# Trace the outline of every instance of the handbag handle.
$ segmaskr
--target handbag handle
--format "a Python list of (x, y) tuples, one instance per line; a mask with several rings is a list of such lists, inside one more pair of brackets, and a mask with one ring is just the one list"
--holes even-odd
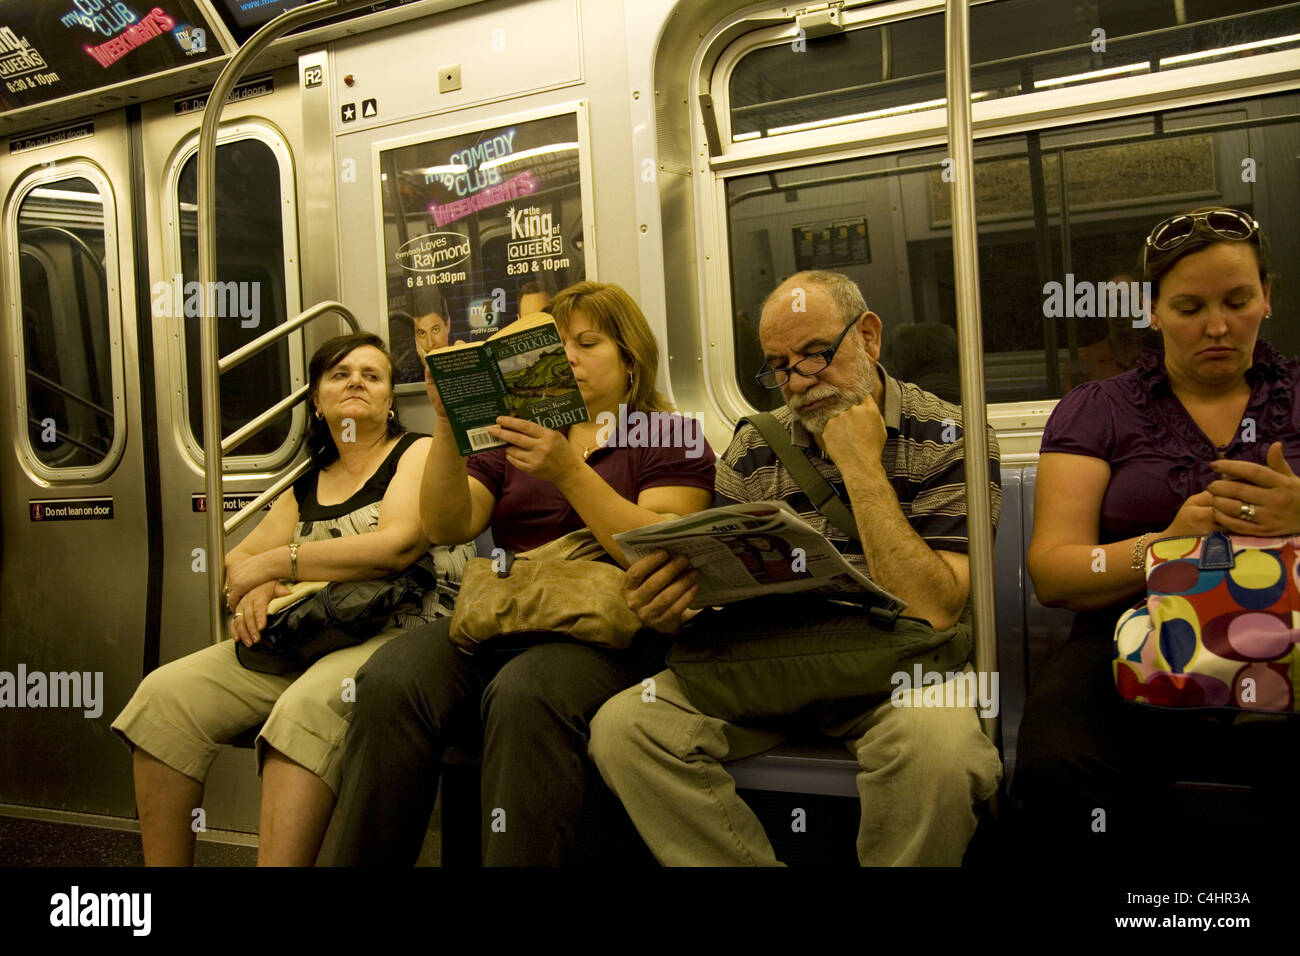
[(809, 497), (815, 508), (835, 527), (855, 542), (861, 541), (851, 513), (832, 487), (802, 452), (794, 447), (785, 428), (769, 411), (739, 418), (738, 427), (747, 422), (756, 428), (800, 487)]
[(1232, 569), (1235, 564), (1235, 558), (1230, 537), (1222, 531), (1215, 531), (1205, 536), (1202, 545), (1198, 566), (1200, 570), (1225, 570)]

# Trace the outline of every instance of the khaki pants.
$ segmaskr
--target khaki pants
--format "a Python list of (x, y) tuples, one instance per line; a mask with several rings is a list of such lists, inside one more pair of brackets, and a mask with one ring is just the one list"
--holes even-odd
[(165, 665), (148, 674), (111, 727), (131, 746), (139, 748), (181, 773), (203, 783), (221, 743), (265, 721), (256, 743), (259, 772), (268, 745), (318, 776), (337, 794), (340, 782), (342, 750), (353, 707), (356, 671), (380, 646), (403, 631), (397, 628), (384, 631), (362, 644), (329, 653), (301, 672), (275, 676), (245, 669), (237, 660), (234, 641), (228, 639)]
[[(590, 754), (608, 785), (621, 799), (641, 835), (662, 865), (780, 865), (757, 817), (737, 794), (734, 781), (721, 763), (758, 754), (781, 743), (789, 735), (777, 730), (743, 726), (705, 715), (692, 706), (671, 670), (655, 675), (655, 700), (645, 700), (641, 685), (623, 691), (606, 702), (592, 722)], [(973, 805), (988, 799), (997, 788), (1002, 768), (995, 748), (981, 732), (974, 708), (922, 707), (916, 688), (912, 707), (896, 707), (888, 701), (855, 717), (821, 729), (830, 736), (842, 740), (860, 764), (856, 782), (863, 807), (856, 849), (862, 865), (959, 865), (976, 825)]]

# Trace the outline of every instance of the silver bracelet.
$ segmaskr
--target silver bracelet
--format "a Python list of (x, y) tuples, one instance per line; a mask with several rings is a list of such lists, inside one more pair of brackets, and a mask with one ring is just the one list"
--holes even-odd
[(291, 583), (298, 583), (298, 553), (299, 543), (295, 542), (288, 545), (289, 549), (291, 562)]

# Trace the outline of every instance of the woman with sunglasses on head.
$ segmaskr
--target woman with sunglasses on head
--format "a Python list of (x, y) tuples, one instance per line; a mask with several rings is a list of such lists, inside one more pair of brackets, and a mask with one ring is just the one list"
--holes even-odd
[(1078, 611), (1069, 642), (1048, 660), (1033, 687), (1020, 731), (1014, 789), (1022, 806), (1026, 845), (1040, 852), (1079, 852), (1096, 859), (1155, 859), (1170, 853), (1214, 851), (1202, 831), (1180, 825), (1166, 788), (1177, 780), (1248, 779), (1261, 794), (1276, 793), (1268, 776), (1300, 745), (1300, 728), (1271, 719), (1234, 727), (1233, 711), (1165, 711), (1130, 704), (1119, 697), (1112, 674), (1114, 629), (1120, 616), (1146, 593), (1145, 546), (1160, 537), (1224, 532), (1262, 536), (1300, 533), (1300, 362), (1284, 357), (1258, 337), (1261, 323), (1270, 316), (1271, 281), (1267, 243), (1254, 218), (1235, 210), (1214, 206), (1161, 221), (1146, 240), (1141, 259), (1142, 279), (1151, 283), (1150, 321), (1163, 347), (1144, 350), (1134, 370), (1070, 390), (1054, 410), (1042, 438), (1028, 567), (1041, 602)]

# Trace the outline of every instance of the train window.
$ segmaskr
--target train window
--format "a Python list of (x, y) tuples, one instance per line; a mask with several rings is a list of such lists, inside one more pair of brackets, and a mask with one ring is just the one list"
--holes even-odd
[[(991, 404), (1056, 399), (1075, 384), (1132, 368), (1147, 334), (1135, 275), (1138, 251), (1150, 227), (1162, 217), (1193, 206), (1219, 203), (1254, 212), (1271, 236), (1274, 272), (1286, 276), (1300, 275), (1300, 243), (1281, 211), (1291, 207), (1284, 184), (1260, 181), (1250, 170), (1292, 164), (1300, 130), (1300, 95), (1286, 94), (979, 140), (974, 153), (986, 397)], [(783, 277), (806, 268), (832, 268), (858, 280), (869, 306), (882, 317), (885, 329), (884, 363), (891, 372), (956, 402), (958, 385), (949, 190), (943, 180), (945, 149), (934, 147), (732, 177), (725, 184), (730, 249), (736, 382), (748, 402), (767, 409), (780, 398), (752, 380), (762, 360), (756, 323), (763, 296)], [(1300, 332), (1293, 323), (1270, 319), (1260, 334), (1286, 354), (1300, 354)], [(1086, 302), (1078, 297), (1087, 283), (1108, 292)], [(1277, 288), (1272, 311), (1285, 314)]]
[[(292, 212), (283, 178), (289, 175), (287, 160), (261, 136), (220, 141), (216, 151), (215, 219), (217, 225), (216, 290), (210, 299), (218, 317), (218, 354), (226, 355), (286, 321), (291, 308), (297, 312), (297, 277), (286, 284), (286, 257), (292, 261), (296, 239), (286, 247), (286, 232), (292, 236)], [(196, 301), (187, 290), (197, 290), (198, 270), (197, 208), (197, 160), (192, 151), (178, 171), (173, 199), (179, 238), (179, 274), (172, 299), (181, 305), (171, 310), (182, 328), (189, 427), (198, 447), (202, 444), (201, 334)], [(291, 345), (300, 337), (295, 333), (221, 376), (222, 434), (225, 438), (292, 391)], [(241, 458), (267, 456), (286, 446), (292, 430), (294, 412), (285, 412), (230, 454)]]
[[(1300, 47), (1300, 4), (1279, 4), (1272, 0), (1143, 0), (1105, 0), (1062, 7), (1060, 0), (996, 0), (971, 7), (971, 96), (978, 101), (1066, 88), (1126, 76), (1140, 76)], [(945, 102), (944, 48), (945, 38), (942, 10), (917, 13), (912, 3), (904, 14), (873, 10), (845, 13), (846, 23), (871, 17), (875, 23), (824, 36), (790, 38), (788, 27), (771, 32), (782, 37), (743, 54), (731, 70), (728, 91), (731, 142), (739, 142), (942, 108)]]
[(116, 256), (110, 256), (113, 241), (111, 202), (106, 210), (107, 184), (93, 183), (88, 174), (41, 181), (26, 191), (17, 207), (16, 236), (22, 338), (26, 429), (28, 445), (35, 462), (47, 469), (58, 469), (61, 477), (85, 477), (110, 467), (120, 420), (115, 382), (120, 376), (115, 272)]
[[(1272, 236), (1275, 265), (1283, 276), (1300, 268), (1300, 250), (1282, 211), (1295, 207), (1292, 180), (1275, 172), (1293, 166), (1299, 127), (1297, 97), (1280, 79), (1300, 46), (1300, 3), (1100, 0), (1066, 8), (1051, 0), (984, 0), (971, 5), (972, 106), (986, 397), (997, 425), (1027, 437), (1044, 424), (1055, 400), (1076, 384), (1131, 367), (1144, 337), (1140, 286), (1133, 294), (1137, 251), (1150, 226), (1167, 215), (1199, 205), (1222, 204), (1253, 211)], [(699, 77), (718, 109), (696, 112), (705, 161), (713, 175), (696, 179), (702, 243), (722, 247), (704, 260), (704, 312), (711, 342), (705, 374), (714, 398), (736, 415), (780, 400), (752, 380), (761, 359), (756, 326), (763, 296), (783, 278), (803, 268), (835, 269), (856, 278), (885, 325), (885, 366), (949, 398), (958, 395), (954, 281), (945, 101), (943, 5), (935, 0), (845, 4), (840, 31), (812, 37), (797, 31), (790, 7), (741, 13), (716, 28)], [(1300, 353), (1300, 333), (1274, 318), (1261, 333), (1285, 354)], [(1106, 306), (1063, 307), (1075, 281), (1106, 291)], [(1035, 454), (1028, 437), (1015, 454)], [(1273, 289), (1274, 316), (1283, 290)]]
[[(944, 24), (941, 12), (821, 37), (803, 37), (754, 50), (739, 61), (731, 75), (729, 94), (732, 140), (739, 141), (808, 130), (852, 121), (942, 107), (944, 100)], [(816, 69), (801, 68), (815, 62)]]

